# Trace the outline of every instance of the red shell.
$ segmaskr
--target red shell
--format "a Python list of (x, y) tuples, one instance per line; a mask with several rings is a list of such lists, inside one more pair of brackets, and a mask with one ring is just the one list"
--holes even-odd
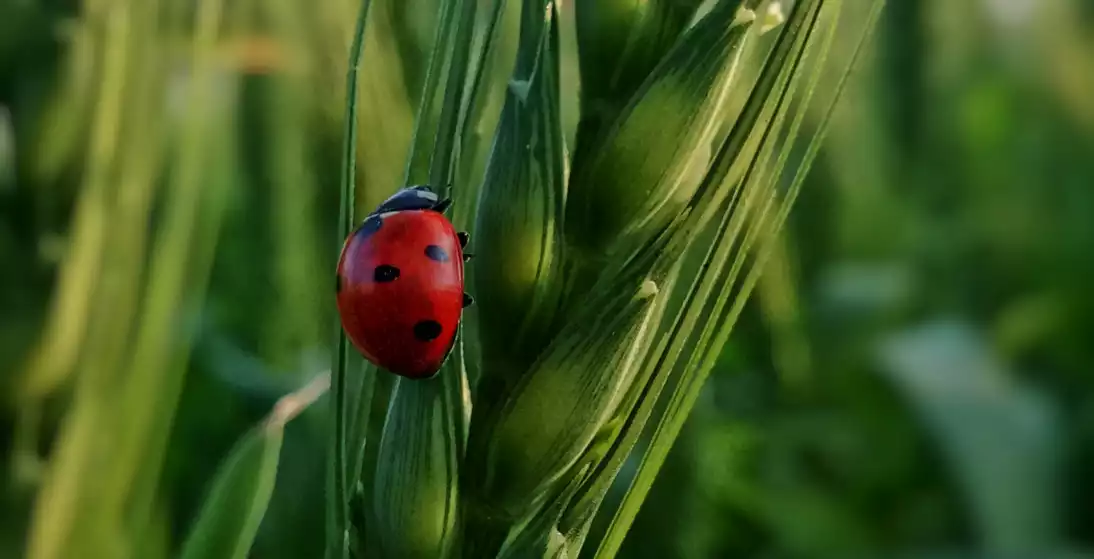
[(370, 216), (346, 239), (338, 264), (338, 284), (337, 303), (343, 327), (354, 346), (371, 362), (393, 373), (410, 378), (429, 378), (436, 374), (453, 345), (462, 313), (464, 286), (463, 251), (455, 230), (449, 220), (440, 213), (429, 210), (405, 210)]

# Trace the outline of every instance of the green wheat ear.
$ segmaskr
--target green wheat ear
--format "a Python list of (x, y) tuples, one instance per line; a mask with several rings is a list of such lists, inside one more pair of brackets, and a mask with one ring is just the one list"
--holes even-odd
[[(751, 289), (799, 189), (854, 59), (830, 62), (827, 50), (837, 35), (865, 42), (883, 3), (879, 0), (846, 6), (839, 0), (651, 0), (647, 2), (527, 0), (437, 0), (439, 11), (404, 182), (452, 185), (455, 226), (470, 229), (476, 259), (468, 268), (469, 289), (479, 303), (466, 313), (460, 344), (437, 378), (425, 382), (395, 381), (379, 441), (349, 434), (344, 336), (334, 368), (335, 430), (332, 438), (329, 557), (347, 557), (346, 534), (357, 533), (354, 549), (373, 557), (575, 557), (588, 543), (600, 558), (614, 556)], [(354, 195), (355, 85), (368, 2), (363, 3), (349, 71), (341, 232), (348, 232)], [(632, 480), (616, 479), (643, 432), (651, 436)], [(355, 502), (364, 525), (348, 530), (346, 487), (360, 484), (365, 494)], [(841, 79), (834, 93), (813, 98), (818, 80), (833, 73)], [(619, 480), (630, 483), (622, 502), (605, 505), (606, 490)], [(375, 448), (376, 463), (347, 469), (347, 455), (364, 456), (364, 448)], [(847, 28), (845, 11), (870, 10), (866, 23)], [(609, 520), (606, 534), (589, 534), (596, 517)], [(371, 399), (363, 396), (355, 417), (367, 417)], [(807, 157), (790, 164), (789, 152), (803, 148)]]

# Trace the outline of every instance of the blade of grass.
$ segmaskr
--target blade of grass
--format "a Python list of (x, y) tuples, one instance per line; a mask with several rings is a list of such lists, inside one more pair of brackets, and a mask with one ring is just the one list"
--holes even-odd
[[(326, 545), (326, 558), (331, 559), (347, 559), (349, 552), (347, 471), (347, 363), (351, 352), (346, 335), (339, 324), (336, 328), (338, 338), (332, 373), (332, 421), (333, 427), (328, 452), (327, 538)], [(354, 224), (357, 124), (357, 93), (359, 68), (363, 56), (364, 36), (371, 0), (361, 0), (350, 50), (346, 80), (342, 173), (340, 187), (339, 231), (338, 246), (352, 230)]]
[(22, 380), (21, 394), (27, 399), (40, 399), (52, 391), (68, 377), (74, 367), (84, 343), (95, 287), (102, 264), (102, 254), (107, 235), (106, 211), (111, 190), (111, 172), (118, 148), (128, 62), (127, 52), (131, 42), (131, 24), (128, 5), (119, 3), (104, 13), (89, 6), (84, 9), (86, 21), (100, 19), (105, 26), (103, 40), (92, 45), (91, 51), (102, 50), (97, 94), (89, 96), (97, 100), (91, 119), (86, 178), (77, 202), (70, 239), (62, 265), (47, 324)]
[(475, 29), (475, 18), (478, 0), (461, 0), (457, 2), (459, 16), (454, 31), (454, 41), (451, 47), (452, 57), (448, 64), (448, 73), (444, 90), (445, 93), (433, 148), (430, 178), (432, 184), (446, 187), (445, 194), (451, 195), (452, 182), (455, 178), (455, 170), (462, 151), (460, 134), (461, 126), (469, 111), (469, 102), (472, 98), (468, 96), (467, 80), (473, 36)]
[(487, 11), (485, 29), (479, 34), (481, 42), (472, 58), (469, 78), (465, 97), (468, 101), (467, 114), (461, 119), (460, 132), (461, 155), (456, 162), (457, 166), (455, 182), (461, 185), (461, 196), (454, 201), (454, 214), (470, 219), (479, 195), (479, 189), (491, 148), (488, 142), (500, 119), (506, 88), (502, 86), (508, 78), (516, 53), (516, 46), (519, 27), (516, 23), (521, 11), (521, 2), (508, 0), (491, 0), (492, 4)]
[(274, 490), (286, 424), (310, 406), (330, 388), (330, 373), (324, 373), (295, 392), (280, 399), (266, 419), (245, 433), (220, 466), (201, 509), (182, 546), (180, 559), (245, 559), (252, 546)]
[[(446, 66), (448, 50), (456, 24), (453, 22), (456, 5), (461, 0), (441, 0), (441, 11), (435, 31), (434, 46), (430, 57), (415, 119), (415, 127), (404, 175), (404, 185), (422, 184), (430, 180), (433, 174), (430, 168), (435, 155), (433, 151), (435, 145), (432, 135), (437, 133), (440, 116), (440, 108), (436, 106), (436, 95), (442, 86), (441, 78)], [(448, 186), (433, 184), (434, 187)]]
[[(785, 199), (777, 215), (769, 224), (769, 228), (763, 235), (767, 241), (757, 257), (757, 261), (746, 280), (742, 290), (750, 289), (757, 282), (774, 247), (773, 240), (778, 238), (774, 233), (780, 230), (788, 217), (789, 212), (801, 189), (808, 172), (822, 145), (839, 98), (838, 93), (826, 108), (816, 127), (816, 134), (811, 140), (792, 180)], [(713, 323), (719, 325), (701, 361), (696, 368), (699, 373), (686, 394), (682, 408), (685, 417), (697, 398), (703, 382), (713, 367), (721, 348), (727, 341), (733, 324), (743, 308), (744, 301), (737, 299), (732, 307), (724, 314), (717, 315), (718, 320)], [(871, 37), (886, 0), (874, 0), (862, 34), (848, 64), (842, 74), (836, 87), (837, 92), (843, 90), (865, 48), (868, 41)]]
[[(301, 79), (283, 74), (271, 76), (263, 85), (263, 101), (268, 108), (267, 135), (269, 139), (266, 176), (273, 182), (273, 203), (271, 233), (276, 240), (275, 265), (275, 279), (280, 300), (274, 315), (265, 326), (265, 352), (272, 361), (288, 369), (296, 364), (289, 360), (303, 347), (311, 347), (319, 341), (322, 321), (320, 298), (315, 285), (328, 286), (315, 275), (322, 267), (315, 251), (315, 219), (314, 194), (317, 190), (316, 174), (308, 157), (307, 112), (309, 97), (308, 85)], [(281, 3), (271, 2), (270, 10), (277, 34), (291, 45), (298, 45), (304, 41), (297, 35), (288, 10), (276, 9)]]
[[(410, 81), (418, 69), (415, 65), (419, 57), (408, 55), (419, 50), (411, 38), (400, 35), (401, 23), (395, 16), (400, 4), (411, 3), (410, 9), (422, 12), (435, 10), (436, 0), (384, 0), (372, 4), (365, 33), (365, 52), (359, 77), (358, 106), (358, 129), (383, 132), (365, 134), (359, 137), (357, 148), (358, 193), (355, 207), (359, 213), (369, 211), (389, 196), (400, 186), (404, 176), (405, 161), (411, 146), (419, 88)], [(343, 41), (337, 41), (338, 53), (345, 51)], [(341, 16), (335, 23), (353, 17)], [(312, 10), (309, 5), (300, 5), (305, 10)]]

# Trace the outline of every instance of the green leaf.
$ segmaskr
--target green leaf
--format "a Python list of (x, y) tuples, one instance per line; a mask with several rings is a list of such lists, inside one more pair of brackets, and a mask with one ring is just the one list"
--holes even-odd
[(1035, 553), (1056, 545), (1062, 528), (1057, 483), (1063, 462), (1058, 417), (1044, 396), (1018, 382), (1010, 371), (993, 356), (982, 335), (964, 323), (938, 321), (890, 337), (881, 344), (879, 352), (885, 376), (903, 394), (941, 447), (953, 474), (968, 499), (974, 521), (988, 551), (1006, 554)]
[(264, 516), (274, 488), (286, 423), (312, 404), (330, 387), (330, 377), (324, 374), (296, 392), (281, 399), (267, 419), (247, 432), (236, 444), (220, 467), (195, 522), (182, 546), (180, 559), (246, 559)]

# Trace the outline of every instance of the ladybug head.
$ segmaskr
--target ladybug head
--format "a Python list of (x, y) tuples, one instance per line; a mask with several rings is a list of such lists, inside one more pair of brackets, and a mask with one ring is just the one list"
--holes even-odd
[(433, 192), (429, 186), (419, 185), (400, 189), (376, 208), (372, 214), (379, 214), (398, 211), (413, 210), (432, 210), (444, 213), (451, 201), (447, 199), (441, 200), (437, 194)]

